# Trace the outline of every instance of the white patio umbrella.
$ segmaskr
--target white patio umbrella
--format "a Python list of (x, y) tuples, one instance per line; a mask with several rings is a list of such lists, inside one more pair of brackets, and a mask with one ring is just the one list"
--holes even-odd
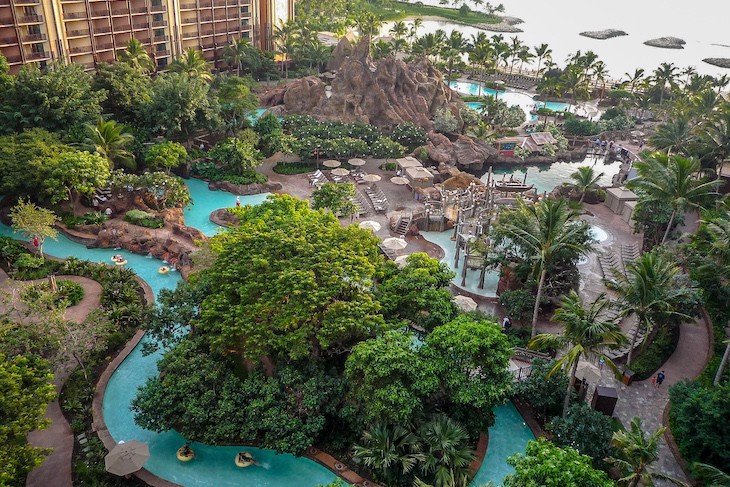
[(578, 365), (576, 371), (576, 377), (589, 383), (597, 383), (601, 378), (601, 372), (599, 368), (591, 363), (582, 361)]
[(458, 295), (454, 297), (454, 301), (456, 304), (462, 311), (469, 312), (473, 311), (477, 309), (477, 303), (470, 297), (462, 295)]
[(117, 444), (105, 457), (105, 467), (107, 471), (116, 475), (121, 476), (128, 475), (141, 469), (150, 457), (149, 448), (147, 444), (135, 440), (129, 442)]
[(346, 176), (351, 173), (350, 172), (349, 170), (342, 168), (336, 168), (331, 171), (331, 174), (337, 176)]
[(409, 183), (409, 181), (407, 178), (399, 176), (395, 176), (390, 179), (391, 182), (397, 185), (405, 185)]
[(348, 164), (350, 164), (352, 166), (362, 166), (366, 164), (366, 161), (363, 159), (357, 158), (353, 158), (348, 160)]
[(366, 174), (362, 176), (362, 179), (367, 182), (376, 182), (382, 180), (381, 176), (374, 174)]
[(338, 161), (336, 160), (327, 160), (323, 162), (323, 166), (330, 168), (337, 168), (342, 164)]
[(381, 224), (375, 221), (369, 220), (364, 221), (360, 222), (359, 227), (363, 229), (369, 229), (375, 232), (379, 231), (381, 228)]
[(401, 250), (403, 249), (408, 245), (404, 238), (391, 237), (385, 239), (382, 244), (386, 249), (395, 250)]
[(407, 263), (406, 261), (408, 257), (408, 255), (402, 255), (395, 258), (394, 261), (399, 267), (404, 267)]

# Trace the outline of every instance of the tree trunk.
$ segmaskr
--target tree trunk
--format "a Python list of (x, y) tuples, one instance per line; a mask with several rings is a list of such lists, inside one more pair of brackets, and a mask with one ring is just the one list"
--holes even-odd
[(576, 361), (571, 368), (571, 370), (569, 378), (569, 382), (564, 400), (563, 411), (563, 417), (565, 418), (567, 414), (567, 410), (569, 406), (570, 402), (570, 398), (575, 382), (575, 377), (578, 364), (579, 360)]
[(536, 325), (538, 317), (541, 298), (542, 296), (544, 282), (546, 275), (547, 270), (544, 261), (543, 264), (543, 269), (542, 269), (538, 286), (535, 303), (533, 311), (532, 325), (531, 334), (531, 338), (534, 338), (536, 335)]
[(628, 353), (627, 362), (626, 366), (630, 366), (632, 361), (634, 348), (635, 348), (639, 330), (643, 324), (643, 319), (639, 318), (637, 325), (632, 336), (630, 348)]
[(673, 211), (671, 215), (670, 220), (668, 223), (666, 230), (662, 239), (661, 244), (664, 244), (666, 241), (673, 224), (673, 222), (675, 218), (677, 210), (673, 208)]
[(586, 193), (585, 189), (583, 192), (582, 190), (580, 201), (579, 199), (579, 204), (582, 204), (584, 200)]
[(714, 386), (718, 386), (721, 380), (726, 366), (730, 357), (730, 341), (728, 341), (723, 357), (720, 363), (716, 374), (713, 382)]

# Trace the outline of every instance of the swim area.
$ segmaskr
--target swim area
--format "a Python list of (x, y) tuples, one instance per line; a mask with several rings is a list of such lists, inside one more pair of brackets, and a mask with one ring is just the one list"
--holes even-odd
[[(177, 460), (175, 451), (187, 441), (175, 431), (156, 433), (136, 426), (130, 406), (138, 388), (150, 378), (158, 375), (156, 364), (162, 357), (162, 350), (143, 357), (141, 350), (147, 338), (145, 337), (112, 375), (105, 391), (103, 405), (103, 416), (110, 434), (117, 441), (137, 440), (149, 444), (150, 456), (144, 468), (159, 477), (186, 487), (220, 486), (279, 487), (299, 486), (310, 487), (331, 483), (338, 477), (328, 469), (309, 459), (248, 446), (212, 446), (194, 442), (190, 445), (197, 455), (193, 461), (184, 463)], [(486, 458), (471, 485), (478, 486), (490, 480), (498, 485), (504, 476), (512, 471), (505, 459), (517, 452), (524, 452), (527, 441), (534, 438), (512, 403), (508, 403), (495, 409), (496, 423), (490, 430), (490, 441)], [(134, 270), (158, 294), (160, 290), (174, 288), (180, 280), (179, 272), (160, 274), (157, 269), (165, 263), (160, 260), (117, 249), (90, 249), (59, 234), (57, 240), (48, 239), (43, 248), (47, 255), (62, 258), (72, 257), (109, 264), (113, 255), (120, 254), (128, 261), (126, 266)], [(206, 182), (190, 178), (186, 183), (193, 199), (193, 205), (185, 211), (186, 223), (201, 230), (207, 235), (213, 235), (221, 229), (208, 220), (212, 210), (234, 206), (236, 197), (228, 192), (209, 190)], [(260, 465), (243, 469), (236, 467), (234, 461), (235, 455), (243, 449), (251, 453)], [(266, 195), (240, 196), (242, 205), (258, 205), (265, 199)], [(0, 223), (0, 235), (20, 238), (11, 228)]]

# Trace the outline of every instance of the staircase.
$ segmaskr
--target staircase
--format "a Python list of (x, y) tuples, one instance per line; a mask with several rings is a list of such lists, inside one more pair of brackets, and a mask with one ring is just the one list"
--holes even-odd
[(409, 210), (406, 215), (401, 215), (397, 224), (394, 230), (394, 233), (399, 236), (405, 236), (409, 229), (412, 222), (413, 217), (412, 216), (412, 212)]

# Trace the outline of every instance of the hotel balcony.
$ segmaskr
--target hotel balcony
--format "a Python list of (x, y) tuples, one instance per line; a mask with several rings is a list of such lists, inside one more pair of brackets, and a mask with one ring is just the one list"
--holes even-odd
[(19, 25), (35, 24), (39, 24), (43, 23), (44, 19), (42, 15), (25, 15), (27, 16), (23, 16), (19, 17), (18, 22)]
[(22, 39), (23, 43), (31, 43), (42, 42), (47, 40), (47, 35), (42, 33), (39, 33), (35, 34), (28, 34), (22, 35)]
[(77, 20), (86, 19), (87, 15), (85, 11), (80, 11), (82, 12), (75, 12), (63, 13), (63, 16), (65, 20)]
[(77, 38), (81, 38), (91, 36), (90, 31), (86, 30), (67, 30), (66, 37), (70, 39)]
[(44, 52), (34, 52), (26, 54), (26, 59), (29, 60), (41, 60), (50, 59), (51, 57), (50, 52)]
[(18, 42), (17, 37), (13, 36), (9, 37), (0, 38), (0, 47), (9, 46), (18, 44)]
[(0, 0), (0, 7), (6, 6), (10, 6), (10, 0)]
[(10, 55), (5, 57), (10, 65), (19, 64), (23, 61), (20, 55)]
[(180, 10), (183, 11), (195, 10), (197, 9), (197, 5), (194, 3), (189, 3), (187, 4), (181, 4), (180, 6)]

